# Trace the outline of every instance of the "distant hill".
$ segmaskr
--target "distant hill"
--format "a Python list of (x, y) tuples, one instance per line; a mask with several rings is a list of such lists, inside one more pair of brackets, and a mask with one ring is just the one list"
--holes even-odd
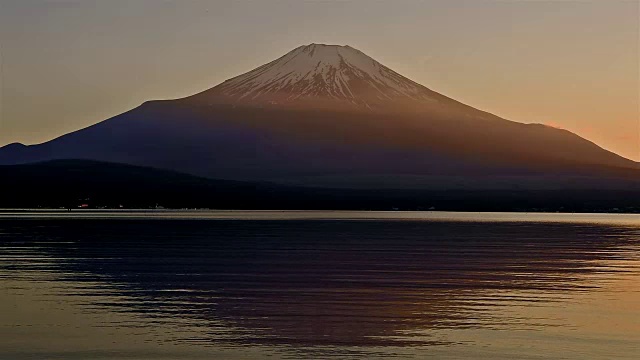
[(0, 166), (0, 208), (78, 208), (85, 205), (89, 208), (153, 208), (157, 207), (174, 208), (249, 209), (328, 209), (363, 210), (441, 210), (464, 211), (573, 211), (580, 212), (603, 211), (640, 212), (640, 190), (631, 188), (627, 190), (614, 189), (540, 190), (479, 190), (359, 189), (318, 188), (285, 186), (260, 182), (243, 182), (209, 179), (165, 170), (121, 164), (81, 160), (57, 160), (46, 162), (21, 165)]
[[(230, 181), (212, 180), (171, 171), (130, 165), (86, 160), (56, 160), (46, 162), (8, 166), (0, 166), (0, 188), (11, 190), (2, 192), (0, 199), (0, 206), (9, 207), (57, 207), (66, 206), (75, 208), (85, 204), (90, 207), (105, 206), (115, 208), (122, 206), (127, 208), (160, 206), (181, 207), (187, 204), (191, 206), (219, 205), (225, 207), (232, 206), (228, 202), (232, 200), (237, 207), (242, 207), (244, 199), (253, 199), (259, 185), (255, 184)], [(266, 184), (262, 189), (265, 193), (270, 190)]]

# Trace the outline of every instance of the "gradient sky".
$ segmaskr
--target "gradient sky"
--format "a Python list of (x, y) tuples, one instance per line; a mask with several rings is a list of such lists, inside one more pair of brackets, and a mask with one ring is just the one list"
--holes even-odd
[(543, 123), (568, 129), (626, 157), (639, 160), (640, 1), (486, 1), (482, 0), (402, 1), (327, 1), (107, 0), (0, 0), (0, 146), (12, 142), (39, 143), (97, 122), (137, 106), (145, 100), (181, 97), (196, 93), (270, 61), (305, 43), (349, 44), (400, 73), (428, 87), (470, 105), (514, 121)]

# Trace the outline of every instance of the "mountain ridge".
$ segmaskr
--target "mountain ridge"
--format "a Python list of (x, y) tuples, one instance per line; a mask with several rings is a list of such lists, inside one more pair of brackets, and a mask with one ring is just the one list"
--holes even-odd
[[(640, 192), (640, 183), (621, 183), (614, 187), (602, 187), (603, 183), (597, 182), (581, 188), (557, 188), (503, 189), (496, 187), (489, 189), (467, 189), (463, 187), (452, 189), (352, 189), (299, 187), (267, 183), (230, 181), (204, 178), (161, 169), (87, 160), (68, 159), (18, 165), (0, 165), (0, 187), (11, 190), (0, 195), (0, 209), (79, 209), (111, 208), (122, 209), (163, 208), (172, 209), (197, 208), (220, 209), (301, 209), (388, 210), (511, 211), (556, 211), (589, 212), (615, 211), (640, 212), (640, 207), (635, 200)], [(555, 179), (561, 185), (562, 179)]]

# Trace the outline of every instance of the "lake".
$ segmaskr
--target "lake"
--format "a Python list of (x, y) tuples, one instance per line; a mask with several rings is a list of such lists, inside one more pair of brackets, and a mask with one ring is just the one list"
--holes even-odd
[(640, 359), (640, 215), (602, 214), (450, 213), (432, 212), (160, 211), (110, 212), (0, 211), (0, 359), (355, 359)]

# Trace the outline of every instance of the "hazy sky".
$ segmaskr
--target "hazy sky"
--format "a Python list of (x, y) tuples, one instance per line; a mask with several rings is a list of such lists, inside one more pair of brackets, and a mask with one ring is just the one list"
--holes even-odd
[(350, 44), (400, 73), (436, 91), (483, 110), (517, 121), (545, 123), (570, 130), (626, 157), (639, 159), (640, 2), (635, 0), (569, 1), (492, 1), (476, 0), (408, 1), (394, 0), (366, 1), (323, 1), (113, 0), (0, 0), (0, 146), (11, 142), (38, 143), (97, 122), (137, 106), (145, 100), (181, 97), (196, 93), (263, 64), (305, 43)]

